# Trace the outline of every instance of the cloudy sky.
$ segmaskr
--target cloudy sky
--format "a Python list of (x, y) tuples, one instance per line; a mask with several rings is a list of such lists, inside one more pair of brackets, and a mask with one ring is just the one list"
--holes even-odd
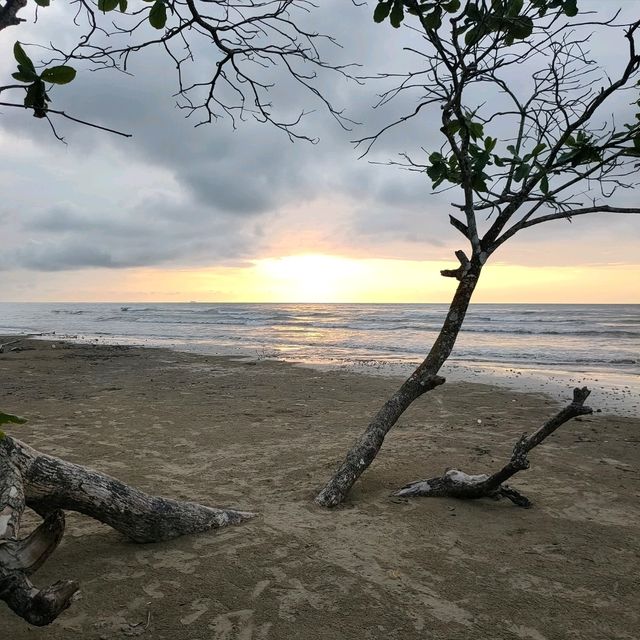
[[(285, 115), (311, 110), (300, 131), (319, 140), (318, 144), (291, 141), (277, 129), (249, 120), (233, 128), (228, 118), (200, 128), (175, 106), (176, 76), (171, 60), (160, 50), (148, 50), (131, 58), (130, 75), (81, 68), (73, 84), (54, 90), (55, 107), (92, 122), (133, 134), (125, 138), (59, 120), (54, 121), (67, 144), (56, 141), (47, 124), (19, 110), (0, 107), (0, 219), (4, 244), (0, 259), (0, 301), (131, 301), (146, 300), (179, 301), (446, 301), (455, 283), (438, 275), (439, 268), (455, 266), (454, 250), (464, 247), (463, 238), (447, 224), (452, 194), (433, 195), (426, 177), (381, 164), (403, 152), (439, 146), (432, 114), (383, 138), (368, 159), (360, 159), (350, 140), (368, 135), (397, 115), (407, 103), (371, 110), (383, 85), (372, 81), (362, 85), (333, 75), (319, 78), (324, 94), (361, 126), (343, 131), (310, 94), (283, 77), (272, 97)], [(586, 216), (571, 223), (558, 222), (525, 232), (502, 247), (484, 273), (477, 301), (640, 302), (640, 216)], [(371, 7), (355, 7), (343, 0), (327, 0), (313, 16), (313, 26), (335, 35), (344, 48), (326, 50), (335, 63), (359, 62), (362, 75), (405, 69), (413, 62), (401, 49), (413, 36), (371, 22)], [(80, 32), (69, 27), (71, 14), (67, 3), (56, 1), (40, 14), (39, 21), (0, 31), (0, 75), (8, 79), (14, 65), (10, 54), (14, 41), (69, 44)], [(611, 41), (596, 37), (595, 54), (614, 73), (620, 60)], [(189, 73), (195, 78), (215, 64), (216, 52), (196, 46), (196, 61)], [(619, 199), (627, 207), (637, 201), (638, 191)], [(622, 2), (629, 14), (639, 11), (639, 2)], [(626, 96), (613, 107), (623, 113), (629, 101)]]

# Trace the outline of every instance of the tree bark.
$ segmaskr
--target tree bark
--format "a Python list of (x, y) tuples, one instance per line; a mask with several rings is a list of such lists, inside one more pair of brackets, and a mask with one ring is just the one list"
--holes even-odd
[(0, 31), (10, 26), (18, 25), (25, 20), (24, 19), (17, 17), (17, 13), (27, 5), (27, 0), (6, 0), (4, 4), (0, 9)]
[(480, 262), (465, 262), (454, 277), (459, 277), (459, 283), (441, 330), (427, 357), (376, 414), (365, 431), (352, 446), (343, 462), (334, 475), (315, 498), (317, 504), (324, 507), (335, 507), (343, 501), (351, 488), (375, 458), (382, 445), (387, 434), (402, 414), (415, 400), (428, 391), (444, 383), (445, 379), (437, 375), (443, 364), (450, 355), (461, 327), (481, 271)]
[[(142, 543), (162, 541), (245, 521), (256, 514), (229, 509), (220, 509), (148, 495), (109, 476), (38, 452), (20, 441), (5, 435), (0, 439), (0, 596), (14, 612), (32, 624), (40, 626), (48, 624), (70, 605), (79, 585), (73, 581), (61, 581), (39, 591), (27, 577), (40, 567), (56, 548), (64, 533), (64, 510), (77, 511), (107, 524), (136, 542)], [(21, 517), (27, 505), (46, 519), (28, 538), (19, 539)]]
[(498, 471), (492, 474), (470, 475), (455, 469), (448, 470), (441, 476), (413, 482), (394, 492), (393, 496), (408, 497), (424, 496), (431, 497), (450, 497), (462, 499), (476, 499), (486, 497), (497, 499), (506, 497), (519, 506), (527, 508), (533, 505), (530, 500), (514, 489), (503, 484), (519, 471), (528, 469), (530, 465), (527, 454), (567, 421), (578, 416), (592, 413), (592, 408), (583, 405), (590, 393), (587, 387), (573, 389), (573, 401), (530, 436), (523, 435), (515, 445), (510, 460)]

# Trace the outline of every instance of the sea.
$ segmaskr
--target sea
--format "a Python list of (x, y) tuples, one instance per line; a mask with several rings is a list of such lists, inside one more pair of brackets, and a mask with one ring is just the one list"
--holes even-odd
[[(74, 341), (165, 347), (176, 350), (253, 359), (276, 359), (319, 368), (356, 370), (375, 375), (407, 375), (423, 359), (435, 338), (447, 311), (446, 304), (265, 304), (205, 303), (0, 303), (0, 335), (28, 333)], [(570, 398), (572, 388), (577, 385), (593, 388), (591, 404), (605, 411), (628, 415), (640, 415), (640, 305), (472, 304), (453, 352), (441, 373), (449, 379), (498, 384), (526, 391), (544, 391), (560, 400)]]

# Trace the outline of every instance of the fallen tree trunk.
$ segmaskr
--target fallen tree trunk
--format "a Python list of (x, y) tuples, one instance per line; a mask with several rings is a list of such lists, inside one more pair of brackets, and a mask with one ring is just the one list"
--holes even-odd
[[(57, 547), (64, 533), (64, 510), (77, 511), (101, 521), (138, 543), (157, 542), (245, 521), (256, 514), (229, 509), (220, 509), (148, 495), (105, 474), (40, 453), (18, 440), (5, 435), (0, 440), (0, 596), (14, 612), (33, 625), (47, 625), (69, 606), (79, 587), (74, 581), (61, 581), (39, 591), (27, 578), (40, 567)], [(27, 538), (19, 539), (20, 521), (25, 507), (31, 508), (44, 518), (44, 522)]]
[(573, 401), (530, 436), (523, 435), (515, 445), (510, 461), (497, 472), (492, 474), (470, 475), (455, 469), (448, 470), (441, 476), (413, 482), (396, 491), (391, 495), (403, 497), (425, 496), (430, 497), (452, 497), (462, 499), (476, 499), (486, 497), (497, 499), (506, 497), (519, 506), (527, 508), (532, 504), (530, 500), (514, 489), (503, 484), (521, 470), (528, 469), (530, 465), (527, 454), (567, 421), (578, 416), (592, 413), (592, 408), (583, 405), (590, 393), (587, 387), (573, 389)]

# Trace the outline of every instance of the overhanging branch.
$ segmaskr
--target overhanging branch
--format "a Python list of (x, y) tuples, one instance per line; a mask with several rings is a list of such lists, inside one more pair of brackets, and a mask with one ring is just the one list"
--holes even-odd
[(521, 230), (539, 224), (555, 220), (570, 219), (576, 216), (594, 213), (640, 214), (640, 208), (635, 207), (633, 208), (617, 207), (605, 205), (597, 205), (595, 206), (575, 209), (557, 212), (532, 219), (527, 219), (515, 224), (511, 227), (488, 248), (489, 252), (491, 253), (504, 242)]

